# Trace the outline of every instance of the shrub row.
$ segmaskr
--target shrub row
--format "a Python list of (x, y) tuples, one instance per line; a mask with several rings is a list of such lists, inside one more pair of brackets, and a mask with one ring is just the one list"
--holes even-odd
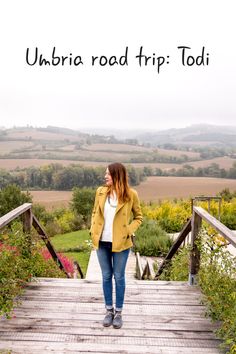
[[(23, 233), (21, 226), (17, 221), (11, 224), (11, 230), (7, 229), (1, 232), (0, 237), (0, 315), (5, 315), (9, 317), (14, 306), (17, 302), (18, 296), (21, 294), (26, 283), (34, 277), (65, 277), (65, 273), (61, 272), (55, 262), (49, 257), (45, 257), (45, 251), (42, 253), (42, 246), (35, 235), (31, 235), (31, 243), (29, 243), (29, 239)], [(62, 260), (67, 267), (69, 262), (62, 254)]]
[(155, 220), (150, 220), (144, 217), (144, 220), (140, 227), (136, 233), (134, 251), (139, 253), (144, 256), (161, 256), (166, 255), (168, 251), (172, 244), (172, 241), (165, 231), (159, 226)]
[[(201, 257), (200, 270), (198, 276), (198, 281), (203, 294), (202, 302), (207, 306), (207, 315), (210, 315), (213, 320), (220, 322), (220, 327), (215, 334), (223, 341), (222, 347), (228, 352), (232, 354), (236, 352), (236, 279), (236, 258), (229, 253), (224, 245), (226, 240), (222, 243), (222, 238), (214, 234), (209, 234), (209, 229), (201, 232), (201, 241), (198, 246), (201, 253)], [(180, 250), (178, 254), (173, 259), (170, 267), (163, 272), (160, 279), (165, 280), (187, 281), (189, 269), (189, 248), (186, 247)]]
[[(175, 201), (163, 201), (158, 204), (153, 203), (150, 205), (143, 205), (143, 214), (150, 219), (156, 220), (161, 227), (168, 233), (180, 232), (184, 225), (191, 216), (191, 204), (190, 200), (179, 200)], [(228, 228), (236, 230), (236, 199), (234, 196), (230, 201), (222, 200), (221, 207), (221, 222), (225, 224)], [(218, 218), (218, 205), (217, 201), (211, 201), (210, 213), (214, 216)], [(208, 210), (208, 206), (207, 202), (199, 202), (198, 205), (203, 207), (204, 209)]]

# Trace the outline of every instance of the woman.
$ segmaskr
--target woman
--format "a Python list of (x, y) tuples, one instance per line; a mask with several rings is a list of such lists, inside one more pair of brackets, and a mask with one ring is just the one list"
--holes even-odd
[[(99, 187), (96, 192), (95, 202), (92, 214), (91, 225), (90, 231), (94, 248), (97, 249), (97, 256), (102, 271), (104, 299), (107, 312), (103, 321), (103, 325), (107, 327), (113, 324), (113, 328), (121, 328), (122, 324), (122, 312), (124, 300), (125, 288), (125, 269), (130, 249), (132, 246), (132, 235), (142, 222), (142, 216), (139, 199), (136, 191), (129, 187), (127, 171), (123, 165), (119, 163), (108, 164), (105, 175), (105, 180), (106, 186)], [(113, 274), (115, 281), (116, 307), (114, 311), (113, 305), (112, 290), (112, 280)]]

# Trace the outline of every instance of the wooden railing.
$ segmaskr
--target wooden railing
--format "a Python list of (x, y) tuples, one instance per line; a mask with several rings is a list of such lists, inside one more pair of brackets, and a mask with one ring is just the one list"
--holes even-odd
[(199, 234), (200, 228), (201, 228), (202, 220), (204, 220), (210, 225), (221, 235), (231, 244), (236, 248), (236, 237), (231, 230), (214, 217), (201, 207), (193, 206), (193, 212), (191, 222), (191, 250), (190, 257), (189, 280), (189, 284), (192, 285), (196, 284), (196, 276), (198, 272), (200, 263), (200, 253), (196, 244), (196, 240)]
[[(69, 279), (71, 276), (66, 270), (63, 264), (57, 254), (47, 235), (45, 231), (35, 216), (32, 212), (32, 203), (25, 203), (6, 214), (0, 218), (0, 229), (6, 226), (12, 221), (22, 215), (23, 230), (26, 234), (30, 234), (32, 226), (35, 228), (38, 234), (44, 242), (53, 259), (59, 267), (66, 275)], [(79, 273), (81, 278), (84, 278), (82, 271), (78, 263), (74, 261), (74, 265)]]
[(155, 276), (156, 281), (158, 278), (162, 273), (164, 269), (168, 264), (179, 248), (189, 234), (191, 230), (191, 219), (189, 219), (187, 223), (184, 226), (178, 237), (170, 249), (167, 255), (162, 262), (159, 267), (157, 272)]
[(189, 219), (183, 228), (178, 237), (172, 246), (167, 255), (162, 262), (159, 267), (154, 277), (153, 278), (152, 272), (148, 263), (143, 267), (141, 262), (140, 255), (136, 253), (136, 277), (139, 279), (144, 279), (151, 278), (157, 280), (174, 255), (175, 255), (179, 248), (184, 242), (184, 241), (191, 231), (191, 250), (190, 255), (189, 278), (189, 284), (192, 285), (196, 284), (196, 276), (198, 272), (200, 264), (200, 253), (197, 246), (196, 241), (202, 224), (202, 220), (204, 220), (210, 225), (232, 245), (236, 248), (236, 236), (234, 233), (218, 220), (201, 207), (193, 206), (193, 211), (191, 219)]

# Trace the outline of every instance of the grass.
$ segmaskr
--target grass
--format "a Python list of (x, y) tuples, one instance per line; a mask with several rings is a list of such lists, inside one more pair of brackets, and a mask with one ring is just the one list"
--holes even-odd
[(61, 252), (73, 260), (78, 262), (83, 272), (84, 276), (86, 275), (87, 268), (90, 255), (91, 249), (85, 241), (90, 241), (90, 238), (88, 230), (80, 230), (62, 235), (57, 235), (50, 239), (57, 252)]

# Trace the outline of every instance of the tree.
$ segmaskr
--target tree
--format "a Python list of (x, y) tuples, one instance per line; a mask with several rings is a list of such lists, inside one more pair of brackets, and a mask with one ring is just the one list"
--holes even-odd
[(18, 186), (14, 184), (10, 184), (4, 188), (0, 191), (0, 216), (2, 216), (12, 210), (24, 203), (28, 202), (32, 202), (32, 198), (30, 194), (27, 192), (28, 193), (21, 192), (21, 190)]
[(73, 189), (72, 202), (72, 206), (73, 210), (77, 212), (78, 214), (83, 216), (84, 221), (88, 224), (90, 223), (90, 218), (92, 211), (93, 206), (95, 197), (95, 189), (89, 188), (77, 188), (77, 187)]
[(236, 162), (234, 162), (232, 167), (229, 169), (227, 177), (229, 178), (236, 179)]
[(153, 171), (152, 167), (148, 166), (144, 166), (143, 171), (143, 172), (145, 175), (146, 176), (152, 176), (153, 175)]
[(7, 171), (3, 169), (0, 169), (0, 188), (5, 188), (8, 184), (12, 182), (12, 178), (11, 174)]
[(220, 192), (217, 194), (220, 196), (226, 201), (229, 202), (234, 198), (236, 197), (236, 191), (232, 192), (231, 193), (229, 188), (226, 188), (224, 189)]

